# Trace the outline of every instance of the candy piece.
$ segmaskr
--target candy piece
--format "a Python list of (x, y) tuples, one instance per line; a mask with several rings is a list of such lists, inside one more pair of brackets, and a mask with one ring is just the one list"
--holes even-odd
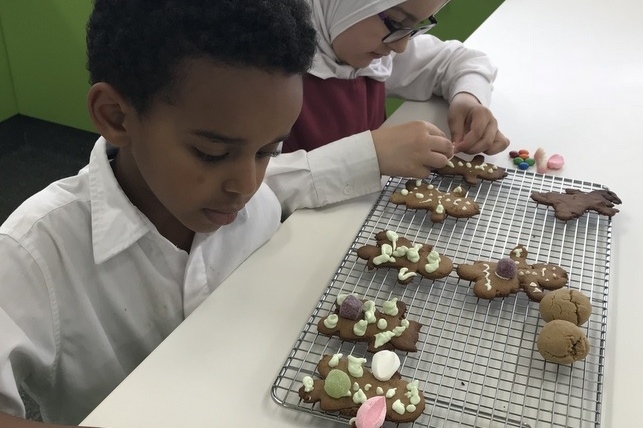
[(525, 149), (522, 149), (517, 152), (520, 154), (527, 154), (528, 156), (529, 152), (529, 151)]
[(512, 279), (516, 277), (517, 270), (516, 263), (510, 257), (506, 257), (499, 260), (497, 264), (495, 273), (499, 277), (503, 279), (508, 279), (506, 280)]
[(547, 169), (546, 154), (543, 148), (538, 148), (535, 153), (534, 156), (535, 161), (537, 169), (537, 172), (543, 174), (547, 172)]
[(528, 158), (524, 161), (526, 162), (530, 165), (528, 166), (533, 166), (535, 163), (535, 159), (531, 158)]
[(530, 165), (526, 162), (523, 161), (518, 164), (518, 168), (521, 170), (526, 170), (528, 169)]
[(401, 362), (398, 356), (395, 352), (387, 350), (383, 350), (374, 354), (371, 365), (372, 372), (376, 379), (383, 381), (388, 381), (393, 376), (400, 366)]
[(324, 385), (324, 391), (331, 397), (337, 399), (351, 395), (350, 390), (351, 385), (351, 381), (347, 373), (341, 370), (337, 369), (332, 369), (328, 374), (325, 380)]
[(524, 154), (521, 154), (518, 156), (524, 160), (529, 158), (529, 154), (527, 153), (522, 153)]
[(518, 157), (519, 153), (516, 151), (510, 151), (509, 153), (509, 157), (511, 158), (515, 158)]
[(515, 157), (513, 160), (513, 163), (516, 165), (518, 165), (524, 161), (523, 159), (519, 157)]
[(564, 157), (558, 154), (555, 154), (551, 156), (547, 162), (547, 167), (554, 170), (557, 170), (562, 168), (564, 164)]
[(384, 396), (376, 396), (371, 398), (370, 398), (359, 407), (355, 420), (355, 424), (356, 428), (379, 428), (383, 425), (386, 415), (387, 408), (386, 404), (386, 400)]
[(339, 315), (344, 318), (352, 320), (356, 320), (361, 317), (362, 309), (362, 301), (352, 294), (348, 294), (345, 298), (341, 304), (339, 310)]

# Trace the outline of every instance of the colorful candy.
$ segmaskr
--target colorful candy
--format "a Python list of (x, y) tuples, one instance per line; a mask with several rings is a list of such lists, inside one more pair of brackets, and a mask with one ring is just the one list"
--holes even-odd
[(564, 164), (564, 160), (563, 156), (558, 154), (555, 154), (551, 156), (547, 162), (547, 167), (550, 169), (557, 170), (562, 168)]

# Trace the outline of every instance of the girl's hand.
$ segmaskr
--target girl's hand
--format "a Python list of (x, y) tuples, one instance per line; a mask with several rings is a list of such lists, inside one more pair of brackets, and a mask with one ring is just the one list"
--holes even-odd
[(412, 121), (400, 125), (384, 127), (371, 131), (380, 169), (380, 173), (384, 175), (423, 178), (427, 177), (430, 173), (432, 168), (439, 168), (445, 166), (447, 162), (454, 154), (452, 143), (438, 127), (426, 121)]
[(497, 121), (490, 110), (479, 103), (476, 97), (466, 92), (456, 94), (448, 109), (448, 121), (455, 152), (463, 152), (469, 154), (483, 153), (491, 155), (501, 152), (509, 146), (509, 140), (499, 131)]

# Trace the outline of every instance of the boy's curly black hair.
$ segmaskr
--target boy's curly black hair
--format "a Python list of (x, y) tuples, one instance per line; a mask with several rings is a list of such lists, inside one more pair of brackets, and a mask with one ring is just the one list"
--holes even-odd
[(304, 73), (311, 64), (315, 48), (315, 31), (310, 22), (310, 10), (304, 0), (94, 0), (94, 8), (87, 25), (87, 48), (90, 83), (105, 82), (110, 84), (135, 107), (139, 114), (144, 114), (157, 96), (169, 96), (184, 60), (206, 58), (225, 65), (256, 68), (270, 72), (293, 74)]

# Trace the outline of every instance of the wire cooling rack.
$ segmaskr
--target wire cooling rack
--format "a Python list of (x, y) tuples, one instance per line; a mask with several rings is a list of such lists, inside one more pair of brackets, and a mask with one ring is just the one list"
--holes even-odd
[[(340, 352), (365, 357), (371, 361), (365, 344), (355, 344), (317, 334), (316, 322), (334, 310), (336, 295), (353, 292), (378, 304), (397, 296), (408, 305), (407, 318), (423, 323), (417, 353), (398, 352), (402, 363), (399, 371), (406, 380), (418, 379), (427, 401), (425, 412), (407, 427), (599, 427), (601, 421), (611, 242), (611, 219), (590, 211), (576, 220), (565, 222), (556, 219), (552, 208), (530, 200), (531, 192), (564, 191), (567, 187), (587, 191), (606, 188), (598, 184), (510, 169), (508, 177), (496, 182), (482, 182), (471, 188), (457, 177), (430, 176), (429, 181), (444, 192), (460, 185), (469, 188), (467, 196), (480, 203), (482, 213), (471, 219), (448, 218), (442, 223), (432, 223), (426, 211), (409, 209), (388, 202), (392, 193), (404, 187), (406, 178), (390, 178), (302, 331), (272, 387), (272, 397), (283, 406), (347, 424), (347, 419), (335, 413), (328, 413), (299, 399), (298, 391), (306, 374), (317, 379), (316, 365), (323, 355)], [(439, 253), (452, 259), (454, 264), (484, 260), (497, 261), (518, 244), (524, 244), (529, 252), (527, 263), (557, 263), (569, 273), (568, 287), (582, 291), (592, 302), (593, 312), (588, 322), (582, 326), (592, 349), (584, 360), (566, 366), (545, 362), (536, 349), (536, 339), (545, 322), (541, 319), (537, 303), (530, 301), (524, 293), (488, 300), (476, 298), (472, 291), (472, 283), (458, 278), (455, 272), (443, 279), (432, 281), (417, 276), (408, 286), (398, 285), (396, 270), (382, 269), (368, 270), (365, 261), (357, 257), (356, 249), (366, 244), (375, 245), (375, 234), (384, 229), (392, 230), (416, 243), (431, 243)], [(396, 426), (387, 421), (385, 427)]]

